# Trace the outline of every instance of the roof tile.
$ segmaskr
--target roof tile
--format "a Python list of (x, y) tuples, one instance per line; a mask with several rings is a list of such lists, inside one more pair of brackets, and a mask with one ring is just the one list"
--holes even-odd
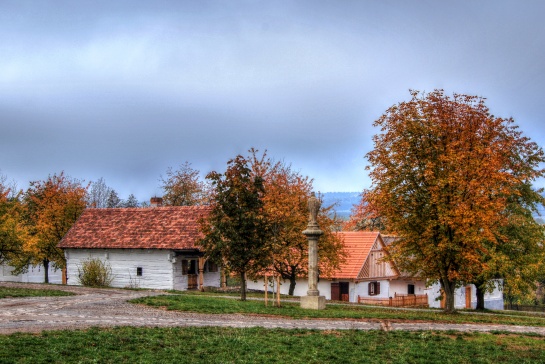
[(340, 266), (338, 270), (334, 272), (331, 278), (344, 279), (356, 279), (364, 264), (367, 259), (372, 248), (379, 236), (379, 232), (338, 232), (344, 244), (346, 255), (346, 262)]
[(193, 249), (197, 240), (202, 236), (199, 230), (198, 220), (208, 215), (211, 207), (205, 206), (178, 206), (174, 207), (134, 208), (86, 209), (77, 221), (59, 244), (59, 248), (107, 248), (182, 249)]

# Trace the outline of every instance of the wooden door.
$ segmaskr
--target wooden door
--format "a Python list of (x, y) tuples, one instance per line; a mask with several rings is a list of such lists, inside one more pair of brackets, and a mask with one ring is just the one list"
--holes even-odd
[(188, 285), (187, 289), (189, 290), (198, 288), (198, 275), (194, 274), (189, 274), (187, 275), (188, 279)]
[(472, 289), (470, 285), (466, 286), (465, 295), (466, 304), (465, 305), (466, 308), (470, 309), (472, 308), (471, 303)]
[(341, 299), (341, 292), (340, 285), (338, 282), (334, 282), (332, 283), (331, 284), (331, 300), (335, 300), (340, 301)]

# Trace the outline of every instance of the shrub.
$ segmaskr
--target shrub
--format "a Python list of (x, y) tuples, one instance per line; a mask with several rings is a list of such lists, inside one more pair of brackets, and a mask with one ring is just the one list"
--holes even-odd
[(79, 281), (81, 285), (91, 287), (109, 287), (114, 279), (110, 265), (101, 261), (100, 259), (96, 258), (90, 258), (87, 260), (82, 262), (81, 266), (78, 267), (78, 271)]

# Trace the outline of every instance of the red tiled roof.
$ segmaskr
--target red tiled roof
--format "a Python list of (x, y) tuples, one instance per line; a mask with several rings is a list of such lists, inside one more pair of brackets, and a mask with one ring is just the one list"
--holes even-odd
[(363, 266), (367, 259), (372, 248), (379, 236), (379, 232), (338, 232), (344, 244), (346, 255), (346, 262), (340, 266), (339, 270), (334, 272), (331, 278), (344, 279), (356, 279)]
[(210, 208), (206, 206), (182, 207), (128, 208), (120, 208), (86, 209), (77, 221), (57, 246), (61, 248), (101, 248), (166, 249), (194, 249), (196, 242), (200, 237), (198, 220), (208, 214)]

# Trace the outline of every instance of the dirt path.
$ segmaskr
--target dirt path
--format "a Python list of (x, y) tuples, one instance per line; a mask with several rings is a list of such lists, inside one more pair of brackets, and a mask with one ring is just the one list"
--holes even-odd
[(74, 292), (75, 296), (0, 299), (0, 334), (8, 334), (16, 332), (40, 332), (44, 330), (79, 329), (98, 326), (102, 327), (123, 326), (171, 327), (196, 326), (247, 327), (284, 328), (291, 329), (296, 328), (326, 330), (351, 329), (364, 330), (435, 330), (478, 331), (482, 332), (493, 331), (507, 331), (515, 333), (534, 333), (545, 335), (545, 327), (537, 327), (502, 325), (458, 324), (424, 323), (406, 323), (383, 321), (315, 319), (311, 320), (300, 320), (281, 318), (238, 315), (214, 315), (166, 311), (140, 305), (129, 304), (125, 301), (135, 298), (163, 294), (161, 291), (133, 291), (117, 289), (95, 289), (72, 286), (50, 286), (16, 283), (0, 282), (0, 286), (31, 288), (50, 288)]

